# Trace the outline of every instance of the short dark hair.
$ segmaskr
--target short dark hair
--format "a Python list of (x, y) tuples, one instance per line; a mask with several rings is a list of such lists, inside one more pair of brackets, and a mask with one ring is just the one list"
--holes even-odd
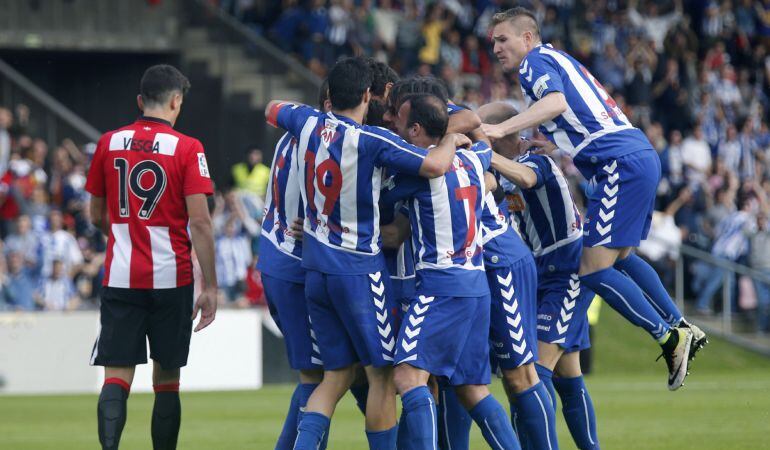
[(440, 80), (431, 76), (414, 76), (395, 83), (388, 98), (389, 107), (393, 113), (397, 112), (406, 97), (413, 94), (431, 94), (437, 97), (444, 103), (448, 103), (448, 93), (445, 84)]
[(520, 18), (526, 18), (531, 31), (538, 37), (540, 37), (540, 32), (538, 23), (536, 17), (532, 11), (523, 7), (518, 6), (495, 14), (492, 17), (490, 25), (493, 27), (505, 21), (514, 21)]
[(372, 72), (373, 79), (371, 87), (371, 91), (372, 95), (383, 96), (388, 83), (395, 83), (400, 80), (398, 74), (389, 66), (385, 63), (378, 61), (370, 57), (366, 59)]
[(442, 138), (446, 132), (448, 124), (448, 115), (446, 102), (431, 93), (419, 93), (405, 96), (401, 104), (410, 103), (410, 110), (406, 125), (410, 126), (416, 123), (420, 124), (426, 131), (427, 135), (434, 138)]
[(145, 105), (151, 104), (160, 105), (166, 103), (172, 93), (178, 92), (185, 96), (191, 86), (188, 79), (177, 69), (170, 65), (162, 64), (149, 67), (143, 74), (140, 84), (140, 94)]
[(318, 103), (320, 111), (323, 111), (325, 102), (329, 99), (329, 87), (328, 78), (323, 80), (319, 92)]
[(371, 88), (373, 78), (371, 69), (364, 59), (359, 57), (349, 57), (340, 60), (333, 67), (330, 72), (328, 77), (329, 91), (329, 97), (334, 108), (338, 110), (345, 110), (354, 108), (361, 104), (364, 93)]

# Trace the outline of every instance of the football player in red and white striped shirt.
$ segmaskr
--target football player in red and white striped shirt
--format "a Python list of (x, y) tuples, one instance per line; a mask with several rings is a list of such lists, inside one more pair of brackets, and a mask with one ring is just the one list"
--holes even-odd
[[(146, 339), (149, 339), (153, 369), (153, 383), (156, 394), (152, 422), (152, 436), (154, 449), (176, 449), (181, 413), (179, 394), (180, 368), (187, 364), (193, 321), (200, 309), (202, 317), (194, 331), (202, 330), (215, 319), (217, 280), (215, 271), (213, 231), (206, 199), (213, 191), (204, 151), (200, 141), (175, 131), (173, 127), (190, 84), (186, 77), (172, 66), (158, 65), (149, 68), (142, 77), (138, 104), (143, 113), (134, 123), (104, 134), (99, 141), (88, 175), (86, 189), (92, 196), (90, 208), (93, 222), (108, 235), (104, 283), (101, 298), (101, 330), (93, 349), (91, 364), (105, 366), (105, 382), (99, 398), (98, 413), (99, 438), (103, 449), (117, 449), (126, 417), (126, 403), (136, 364), (147, 363)], [(193, 303), (193, 275), (191, 252), (193, 245), (201, 267), (206, 288)]]

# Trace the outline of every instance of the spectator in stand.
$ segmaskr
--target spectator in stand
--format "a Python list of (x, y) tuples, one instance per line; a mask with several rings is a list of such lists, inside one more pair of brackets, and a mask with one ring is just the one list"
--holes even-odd
[[(711, 252), (714, 257), (734, 262), (747, 255), (749, 247), (749, 238), (756, 230), (756, 212), (757, 199), (753, 197), (743, 197), (739, 202), (739, 210), (729, 215), (718, 225), (715, 241)], [(714, 310), (711, 303), (713, 295), (722, 287), (725, 276), (731, 272), (716, 266), (710, 266), (708, 270), (702, 272), (700, 277), (694, 281), (695, 285), (695, 291), (699, 293), (696, 304), (697, 311), (701, 314), (708, 315), (713, 314)], [(725, 302), (735, 310), (734, 297), (731, 292), (730, 299)]]
[(17, 253), (22, 256), (25, 264), (31, 268), (37, 268), (41, 261), (41, 248), (39, 236), (32, 232), (32, 224), (29, 216), (21, 214), (16, 220), (16, 231), (7, 237), (5, 241), (5, 253)]
[(717, 151), (717, 155), (724, 163), (727, 170), (738, 175), (740, 180), (753, 179), (754, 175), (754, 157), (749, 148), (745, 148), (739, 138), (737, 129), (735, 125), (729, 123), (725, 136), (720, 142)]
[(597, 79), (602, 81), (603, 86), (612, 92), (624, 89), (626, 67), (624, 58), (617, 49), (614, 43), (608, 43), (603, 53), (598, 53), (594, 55), (593, 65), (593, 69)]
[(72, 280), (65, 271), (63, 262), (59, 260), (54, 260), (52, 264), (52, 271), (49, 277), (45, 278), (35, 296), (38, 304), (45, 310), (50, 311), (70, 311), (78, 308), (79, 302), (74, 285)]
[(11, 136), (9, 131), (13, 124), (13, 117), (10, 111), (5, 108), (0, 108), (0, 178), (6, 173), (11, 154)]
[(474, 35), (468, 35), (465, 39), (462, 54), (462, 72), (465, 74), (471, 74), (482, 77), (489, 75), (491, 70), (491, 64), (487, 53), (484, 49), (480, 48), (479, 39)]
[(34, 297), (36, 290), (40, 284), (40, 277), (38, 273), (25, 265), (23, 257), (18, 253), (11, 252), (7, 256), (7, 274), (3, 288), (7, 304), (12, 310), (27, 311), (32, 311), (36, 309)]
[(464, 53), (460, 46), (461, 37), (459, 31), (455, 30), (450, 30), (445, 34), (445, 38), (442, 42), (441, 47), (441, 61), (444, 68), (448, 67), (453, 71), (458, 72), (462, 70), (464, 65)]
[(701, 125), (696, 125), (691, 135), (684, 139), (681, 149), (682, 161), (685, 167), (685, 173), (688, 179), (694, 182), (698, 182), (705, 181), (712, 164), (711, 150), (707, 142), (704, 137)]
[(420, 46), (421, 36), (421, 22), (418, 16), (418, 11), (413, 1), (407, 1), (404, 8), (405, 12), (403, 18), (398, 25), (396, 40), (397, 44), (397, 54), (401, 60), (397, 61), (400, 66), (399, 71), (403, 73), (411, 72), (417, 66), (418, 62), (417, 54)]
[[(770, 278), (770, 230), (767, 213), (759, 214), (757, 222), (758, 226), (758, 232), (751, 237), (750, 248), (751, 247), (749, 260), (751, 267), (761, 272)], [(770, 332), (770, 284), (755, 280), (754, 283), (757, 296), (757, 331), (761, 334), (766, 334)]]
[(432, 67), (436, 66), (440, 61), (440, 54), (441, 36), (447, 25), (444, 19), (444, 7), (442, 3), (436, 2), (427, 6), (426, 20), (422, 27), (421, 31), (424, 44), (419, 53), (419, 61)]
[(70, 276), (74, 275), (79, 269), (84, 260), (81, 250), (73, 234), (63, 228), (63, 216), (60, 210), (53, 210), (49, 215), (49, 230), (41, 239), (43, 262), (41, 271), (44, 277), (49, 277), (53, 270), (53, 262), (57, 260), (63, 264), (64, 271)]
[(247, 161), (234, 165), (232, 169), (232, 175), (235, 187), (252, 193), (264, 199), (270, 174), (270, 168), (263, 163), (263, 154), (261, 149), (253, 148), (248, 152)]
[(672, 285), (675, 271), (675, 262), (678, 258), (683, 237), (682, 232), (677, 226), (674, 218), (679, 209), (692, 198), (692, 191), (685, 185), (679, 192), (676, 198), (668, 204), (664, 211), (654, 211), (650, 231), (647, 239), (640, 244), (639, 253), (647, 259), (658, 274), (666, 286)]
[(243, 291), (248, 268), (252, 260), (252, 255), (250, 249), (249, 240), (237, 231), (235, 219), (231, 218), (225, 224), (221, 234), (216, 239), (216, 263), (218, 283), (227, 301), (232, 302), (238, 299)]
[(633, 26), (643, 29), (647, 38), (653, 41), (657, 52), (663, 51), (663, 41), (668, 32), (682, 17), (682, 4), (681, 0), (674, 0), (674, 10), (666, 15), (659, 15), (658, 6), (657, 2), (653, 1), (647, 2), (647, 15), (640, 14), (637, 9), (638, 0), (629, 0), (628, 5), (628, 18)]

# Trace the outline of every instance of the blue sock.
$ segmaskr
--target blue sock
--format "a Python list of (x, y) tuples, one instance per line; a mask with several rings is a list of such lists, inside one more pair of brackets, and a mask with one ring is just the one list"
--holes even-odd
[(517, 405), (515, 401), (509, 403), (510, 408), (511, 412), (511, 422), (512, 426), (520, 444), (522, 450), (531, 450), (530, 443), (526, 435), (526, 428), (523, 423), (523, 418), (520, 412)]
[(366, 406), (368, 394), (369, 386), (367, 382), (362, 384), (358, 384), (350, 386), (350, 391), (356, 400), (357, 405), (360, 411), (365, 415), (366, 413)]
[(521, 416), (520, 423), (525, 430), (528, 441), (532, 448), (547, 450), (558, 450), (558, 440), (556, 432), (555, 414), (552, 402), (545, 384), (542, 381), (534, 386), (522, 392), (516, 394), (517, 411)]
[(409, 434), (408, 422), (406, 420), (406, 415), (403, 409), (402, 410), (401, 416), (399, 419), (397, 434), (397, 450), (412, 450), (411, 443), (411, 438)]
[(275, 447), (275, 450), (289, 450), (293, 448), (294, 442), (296, 440), (298, 420), (299, 404), (300, 391), (302, 385), (298, 384), (293, 393), (285, 421), (282, 430)]
[(403, 415), (408, 428), (408, 432), (410, 444), (410, 448), (416, 450), (434, 450), (437, 446), (437, 413), (435, 403), (430, 391), (427, 386), (419, 386), (410, 390), (402, 395)]
[(539, 378), (545, 386), (548, 392), (552, 405), (553, 410), (556, 411), (557, 409), (556, 391), (554, 390), (553, 371), (547, 368), (536, 363), (535, 368)]
[(497, 450), (520, 450), (521, 448), (503, 407), (498, 403), (492, 395), (488, 395), (473, 407), (469, 412), (471, 416), (481, 430), (483, 436), (492, 449)]
[(439, 381), (438, 429), (439, 433), (439, 448), (443, 450), (468, 450), (470, 430), (473, 421), (468, 413), (459, 401), (453, 387)]
[(631, 323), (644, 329), (660, 343), (664, 342), (668, 334), (670, 327), (660, 316), (646, 299), (641, 289), (632, 280), (610, 266), (609, 268), (580, 277), (581, 282), (598, 294), (614, 309)]
[(299, 424), (297, 437), (294, 446), (294, 450), (315, 450), (319, 449), (322, 442), (330, 427), (330, 419), (322, 414), (314, 412), (307, 412), (302, 414), (301, 422)]
[(396, 444), (398, 429), (397, 425), (390, 429), (376, 432), (366, 431), (366, 434), (370, 450), (396, 450)]
[(554, 385), (560, 396), (563, 407), (563, 414), (573, 439), (580, 450), (596, 450), (600, 449), (596, 428), (596, 418), (591, 398), (585, 386), (583, 376), (571, 378), (554, 378)]
[(619, 270), (633, 280), (642, 290), (646, 295), (649, 300), (668, 324), (673, 327), (678, 325), (681, 321), (683, 317), (679, 310), (663, 285), (658, 275), (652, 267), (644, 260), (635, 254), (632, 254), (624, 259), (616, 262), (614, 267)]

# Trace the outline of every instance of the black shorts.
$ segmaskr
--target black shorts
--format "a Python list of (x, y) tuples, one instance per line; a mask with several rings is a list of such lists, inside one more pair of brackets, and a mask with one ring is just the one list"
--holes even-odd
[(120, 367), (147, 363), (147, 339), (149, 339), (151, 359), (160, 363), (163, 369), (170, 370), (186, 366), (192, 330), (193, 284), (185, 286), (166, 289), (132, 289), (103, 287), (101, 294), (100, 320), (101, 328), (92, 352), (91, 365)]

